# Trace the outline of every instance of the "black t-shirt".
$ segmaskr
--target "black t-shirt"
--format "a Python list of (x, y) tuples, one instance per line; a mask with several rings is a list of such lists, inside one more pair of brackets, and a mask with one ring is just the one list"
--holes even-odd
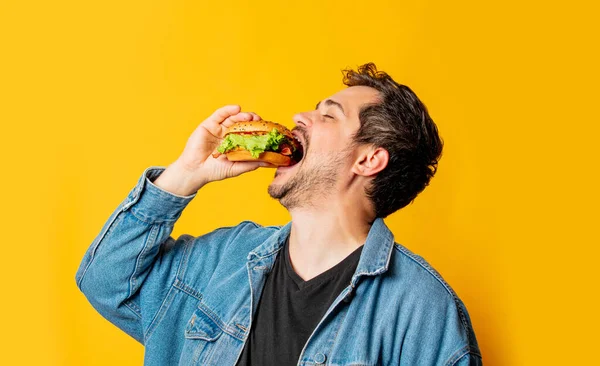
[(363, 246), (361, 246), (336, 265), (308, 281), (304, 281), (293, 269), (290, 261), (288, 248), (289, 238), (277, 257), (272, 272), (268, 275), (254, 318), (249, 337), (236, 366), (296, 366), (302, 349), (315, 328), (331, 304), (343, 289), (349, 285), (353, 274), (356, 269)]

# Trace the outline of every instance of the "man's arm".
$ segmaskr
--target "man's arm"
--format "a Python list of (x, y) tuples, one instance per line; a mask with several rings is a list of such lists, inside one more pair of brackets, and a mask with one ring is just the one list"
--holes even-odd
[[(174, 224), (190, 201), (195, 197), (196, 193), (186, 196), (180, 196), (160, 188), (151, 182), (166, 169), (162, 167), (150, 167), (144, 171), (137, 184), (112, 214), (86, 252), (76, 273), (76, 281), (78, 286), (98, 312), (111, 322), (140, 342), (144, 344), (145, 332), (149, 325), (141, 319), (153, 319), (175, 276), (184, 248), (184, 236), (177, 240), (170, 237)], [(144, 283), (144, 292), (151, 293), (157, 302), (146, 303), (143, 310), (139, 300), (139, 290)], [(157, 263), (161, 266), (152, 270), (152, 280), (145, 283), (146, 278)], [(156, 307), (150, 308), (154, 303)]]
[[(167, 168), (153, 167), (147, 168), (136, 186), (112, 214), (86, 252), (76, 274), (77, 285), (93, 305), (102, 315), (141, 343), (145, 342), (146, 330), (151, 328), (154, 317), (175, 278), (188, 235), (182, 235), (177, 241), (170, 237), (174, 224), (199, 189), (209, 182), (231, 178), (267, 165), (263, 162), (231, 162), (223, 154), (216, 159), (210, 154), (218, 147), (226, 132), (234, 123), (261, 119), (253, 112), (241, 112), (239, 105), (229, 105), (217, 110), (197, 127), (189, 138), (181, 156)], [(145, 301), (142, 308), (139, 298), (144, 295), (152, 301)]]

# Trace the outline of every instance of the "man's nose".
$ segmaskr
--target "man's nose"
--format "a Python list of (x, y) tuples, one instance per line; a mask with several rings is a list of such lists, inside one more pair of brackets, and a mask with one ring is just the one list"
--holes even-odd
[(303, 113), (298, 113), (293, 116), (293, 120), (296, 125), (301, 125), (304, 127), (308, 128), (312, 126), (312, 121), (306, 112), (301, 112)]

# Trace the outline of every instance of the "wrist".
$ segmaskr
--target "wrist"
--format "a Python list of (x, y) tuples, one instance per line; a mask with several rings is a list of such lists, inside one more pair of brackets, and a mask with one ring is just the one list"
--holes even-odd
[(194, 181), (192, 173), (186, 170), (182, 167), (176, 161), (167, 167), (152, 183), (158, 187), (168, 192), (181, 196), (188, 196), (197, 192), (205, 183)]

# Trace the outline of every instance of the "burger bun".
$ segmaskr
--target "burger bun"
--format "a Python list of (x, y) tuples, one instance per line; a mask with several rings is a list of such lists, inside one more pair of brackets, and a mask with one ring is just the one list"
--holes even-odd
[(265, 151), (259, 154), (258, 158), (254, 158), (249, 151), (245, 150), (236, 150), (234, 151), (230, 151), (225, 154), (229, 161), (261, 161), (266, 162), (271, 164), (271, 166), (267, 166), (275, 168), (279, 166), (288, 166), (292, 164), (291, 158), (285, 155), (274, 152)]

